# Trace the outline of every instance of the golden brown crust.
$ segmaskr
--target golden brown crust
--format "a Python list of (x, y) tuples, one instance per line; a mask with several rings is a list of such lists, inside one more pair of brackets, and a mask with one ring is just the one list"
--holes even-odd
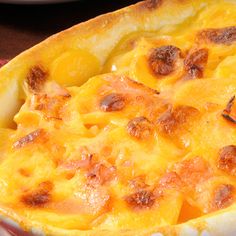
[(142, 8), (146, 10), (146, 9), (149, 10), (154, 10), (161, 6), (161, 5), (163, 1), (164, 0), (148, 0), (141, 2), (139, 6), (141, 7), (139, 8)]

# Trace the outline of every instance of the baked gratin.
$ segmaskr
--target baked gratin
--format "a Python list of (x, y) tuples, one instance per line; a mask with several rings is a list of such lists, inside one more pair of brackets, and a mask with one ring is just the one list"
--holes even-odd
[(37, 235), (146, 235), (235, 235), (236, 197), (236, 0), (149, 0), (100, 17), (75, 26), (52, 37), (23, 53), (1, 68), (0, 73), (0, 210), (3, 220), (12, 220), (25, 230), (33, 232)]

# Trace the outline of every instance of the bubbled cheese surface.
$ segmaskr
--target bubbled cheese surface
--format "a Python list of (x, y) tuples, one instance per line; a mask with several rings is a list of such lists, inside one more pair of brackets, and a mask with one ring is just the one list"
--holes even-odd
[[(49, 63), (38, 62), (25, 72), (22, 90), (18, 92), (23, 101), (17, 101), (20, 108), (14, 116), (15, 128), (4, 121), (0, 133), (0, 208), (9, 215), (64, 229), (88, 230), (101, 229), (111, 230), (144, 229), (178, 224), (234, 206), (236, 183), (236, 107), (233, 100), (236, 93), (236, 5), (234, 1), (221, 1), (211, 1), (205, 6), (203, 0), (201, 9), (198, 13), (180, 24), (173, 26), (165, 26), (154, 32), (138, 32), (127, 35), (116, 45), (106, 62), (102, 63), (92, 54), (84, 49), (70, 50), (61, 54)], [(3, 101), (7, 101), (11, 96), (12, 91), (6, 89)], [(11, 109), (1, 104), (6, 111)]]

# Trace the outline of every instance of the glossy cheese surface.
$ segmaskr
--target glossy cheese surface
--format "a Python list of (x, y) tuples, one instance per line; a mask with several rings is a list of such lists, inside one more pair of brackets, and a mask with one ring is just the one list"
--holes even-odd
[[(137, 230), (174, 225), (229, 209), (234, 206), (236, 199), (236, 50), (236, 1), (197, 1), (191, 5), (197, 9), (195, 14), (178, 24), (174, 25), (165, 24), (156, 31), (137, 31), (124, 36), (115, 46), (107, 59), (103, 61), (87, 49), (70, 49), (49, 61), (45, 59), (24, 68), (23, 76), (18, 82), (8, 79), (11, 89), (0, 96), (5, 114), (10, 113), (11, 105), (17, 107), (13, 120), (5, 121), (3, 115), (0, 131), (0, 208), (9, 215), (68, 230)], [(19, 98), (16, 106), (10, 103), (11, 93), (17, 93)]]

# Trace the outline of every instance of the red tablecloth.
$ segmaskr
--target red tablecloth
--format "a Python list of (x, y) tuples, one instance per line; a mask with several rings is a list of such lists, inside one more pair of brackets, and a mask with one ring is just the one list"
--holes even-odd
[(5, 59), (0, 59), (0, 67), (1, 67), (6, 64), (9, 60)]

